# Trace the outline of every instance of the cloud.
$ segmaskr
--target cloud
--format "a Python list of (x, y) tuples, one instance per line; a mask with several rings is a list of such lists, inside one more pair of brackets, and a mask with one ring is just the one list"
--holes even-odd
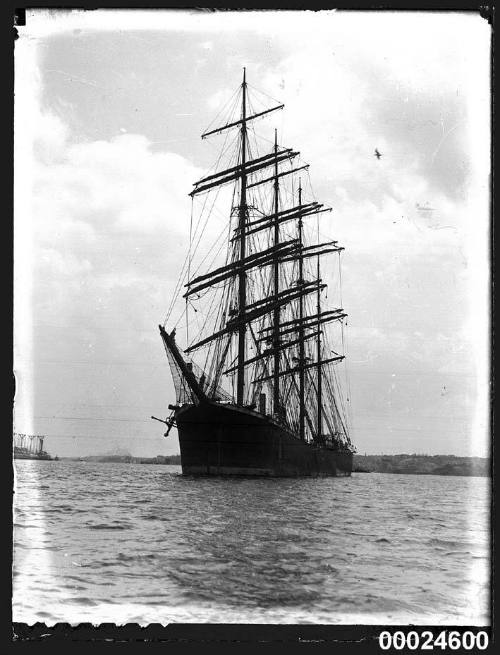
[[(144, 316), (141, 301), (145, 294), (159, 303), (168, 289), (172, 290), (185, 254), (190, 206), (186, 193), (199, 173), (195, 167), (178, 155), (151, 150), (147, 139), (139, 135), (122, 135), (107, 142), (65, 143), (54, 162), (38, 161), (34, 181), (35, 243), (34, 272), (37, 277), (34, 301), (46, 307), (49, 300), (52, 313), (60, 318), (72, 313), (76, 301), (89, 316), (90, 324), (96, 318), (92, 308), (97, 297), (101, 300), (101, 306), (114, 307), (119, 311), (117, 317), (127, 308), (127, 316), (135, 306), (137, 316)], [(113, 296), (119, 289), (130, 292), (120, 312)], [(162, 316), (165, 308), (156, 304), (157, 320)]]
[[(17, 130), (16, 177), (23, 180), (16, 192), (16, 306), (17, 310), (16, 349), (16, 371), (19, 388), (16, 398), (17, 426), (54, 434), (68, 428), (67, 422), (45, 424), (37, 415), (62, 414), (60, 405), (73, 407), (71, 413), (79, 415), (81, 403), (97, 403), (108, 417), (115, 404), (140, 404), (162, 413), (170, 385), (156, 325), (161, 322), (185, 255), (190, 207), (188, 191), (201, 172), (182, 155), (156, 150), (143, 134), (123, 134), (108, 140), (80, 141), (59, 115), (40, 106), (40, 80), (34, 60), (26, 69), (25, 84), (17, 82), (29, 130)], [(70, 433), (79, 430), (96, 435), (113, 424), (94, 422), (69, 427)], [(66, 442), (47, 444), (64, 455)], [(138, 423), (138, 439), (148, 428)], [(161, 392), (157, 389), (163, 373), (165, 377)], [(150, 445), (147, 441), (138, 451), (144, 453)], [(79, 450), (87, 451), (84, 437)], [(151, 366), (156, 369), (156, 380), (151, 375)], [(164, 449), (153, 445), (154, 454)]]
[[(184, 70), (206, 48), (229, 74), (246, 62), (249, 83), (285, 103), (286, 109), (258, 126), (270, 140), (276, 122), (281, 145), (300, 148), (308, 164), (315, 198), (332, 206), (333, 213), (321, 215), (321, 235), (337, 239), (346, 249), (344, 255), (344, 304), (349, 316), (353, 376), (357, 378), (360, 415), (369, 406), (363, 380), (371, 375), (385, 403), (391, 388), (377, 369), (412, 372), (448, 375), (474, 371), (469, 353), (481, 327), (473, 319), (472, 300), (484, 286), (484, 272), (477, 276), (478, 262), (486, 257), (483, 236), (470, 216), (484, 216), (484, 153), (471, 149), (486, 113), (471, 104), (474, 65), (478, 63), (479, 31), (470, 34), (474, 21), (427, 20), (415, 13), (399, 20), (390, 16), (301, 12), (301, 19), (281, 12), (236, 19), (236, 30), (218, 32), (219, 22), (196, 20), (196, 30), (202, 30), (196, 54), (182, 53)], [(15, 332), (19, 350), (35, 345), (34, 357), (61, 362), (57, 372), (39, 361), (36, 372), (37, 403), (55, 407), (60, 400), (136, 404), (140, 399), (163, 406), (171, 385), (167, 369), (150, 369), (164, 356), (154, 325), (163, 318), (188, 246), (191, 183), (208, 172), (197, 167), (203, 156), (182, 133), (177, 154), (160, 150), (140, 129), (139, 112), (125, 110), (116, 123), (119, 100), (101, 104), (94, 87), (80, 86), (75, 92), (64, 76), (47, 89), (42, 110), (39, 65), (24, 61), (16, 51), (16, 126), (16, 177), (16, 272), (18, 303), (38, 332), (35, 340), (28, 330)], [(197, 111), (210, 119), (233, 94), (225, 79), (214, 85), (193, 67), (198, 97), (208, 99), (192, 106), (181, 80), (167, 70), (165, 122), (174, 112)], [(411, 405), (411, 384), (404, 393), (391, 395), (393, 412), (411, 407), (416, 422), (421, 408), (435, 401), (424, 394)], [(153, 79), (149, 50), (142, 49), (137, 62), (131, 61), (130, 77)], [(157, 104), (132, 85), (125, 93), (150, 116), (157, 116)], [(227, 215), (220, 216), (199, 242), (201, 255), (209, 254), (212, 237), (227, 225)], [(101, 63), (90, 55), (64, 69), (83, 78)], [(270, 44), (270, 59), (247, 46), (258, 31)], [(458, 405), (471, 387), (467, 381), (447, 403)], [(64, 369), (66, 360), (93, 363), (88, 369)], [(97, 132), (90, 123), (101, 113), (106, 130)], [(256, 109), (275, 102), (253, 94)], [(113, 77), (104, 66), (98, 80), (105, 85)], [(57, 57), (62, 57), (72, 41), (58, 44)], [(373, 155), (375, 146), (384, 154), (379, 162)], [(56, 334), (49, 325), (70, 328)], [(120, 51), (131, 54), (124, 39)], [(90, 48), (81, 35), (78, 45)]]

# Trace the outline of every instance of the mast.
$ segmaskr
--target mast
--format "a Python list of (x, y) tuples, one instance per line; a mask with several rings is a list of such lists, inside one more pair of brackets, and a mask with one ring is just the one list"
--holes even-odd
[[(246, 164), (246, 142), (247, 138), (246, 115), (246, 70), (244, 67), (243, 71), (242, 94), (241, 143), (241, 164), (242, 170), (241, 177), (239, 219), (240, 253), (240, 261), (244, 261), (246, 254), (246, 240), (245, 227), (247, 210), (246, 199), (246, 193), (247, 177), (245, 168)], [(238, 329), (238, 357), (237, 380), (237, 404), (242, 405), (244, 401), (244, 380), (245, 370), (244, 366), (245, 356), (245, 340), (246, 324), (242, 321)], [(246, 274), (244, 270), (241, 270), (238, 276), (238, 309), (240, 317), (243, 318), (246, 308)]]
[[(237, 161), (194, 182), (191, 196), (212, 192), (224, 185), (234, 185), (239, 196), (233, 232), (228, 238), (233, 247), (231, 262), (200, 273), (187, 281), (185, 297), (193, 296), (200, 300), (208, 289), (222, 289), (222, 305), (209, 335), (202, 327), (197, 341), (184, 349), (187, 353), (217, 341), (212, 357), (218, 375), (236, 373), (235, 404), (242, 406), (246, 398), (246, 385), (267, 382), (272, 386), (272, 408), (275, 416), (285, 418), (289, 413), (281, 402), (286, 376), (291, 376), (299, 399), (297, 435), (305, 442), (310, 434), (315, 438), (322, 433), (322, 423), (329, 420), (328, 411), (322, 409), (322, 397), (331, 391), (322, 376), (322, 369), (327, 363), (341, 361), (342, 355), (322, 361), (321, 324), (341, 320), (345, 315), (341, 308), (328, 311), (321, 310), (321, 291), (325, 286), (320, 279), (320, 256), (342, 250), (334, 240), (319, 244), (319, 228), (317, 243), (305, 245), (304, 218), (332, 210), (317, 201), (303, 204), (301, 181), (299, 177), (297, 205), (285, 208), (280, 198), (281, 179), (308, 168), (308, 164), (280, 167), (291, 162), (301, 153), (291, 148), (278, 147), (277, 129), (273, 146), (268, 154), (252, 157), (248, 131), (251, 121), (284, 107), (280, 105), (252, 114), (244, 67), (241, 88), (241, 106), (238, 121), (231, 118), (223, 125), (205, 132), (202, 139), (232, 129), (236, 131), (238, 154)], [(273, 195), (269, 214), (253, 207), (258, 214), (249, 215), (248, 195), (252, 188), (266, 184), (273, 185), (269, 190)], [(311, 374), (317, 381), (317, 408), (306, 409), (306, 369), (317, 369), (318, 374), (311, 370)], [(195, 402), (203, 402), (207, 393), (186, 367), (182, 374), (191, 390)], [(263, 375), (254, 380), (244, 380), (247, 367), (264, 359)], [(283, 266), (297, 262), (297, 281), (284, 287)], [(317, 279), (305, 282), (305, 259), (317, 258)], [(247, 298), (248, 279), (254, 280), (265, 279), (265, 286), (255, 286), (265, 295)], [(281, 227), (293, 221), (297, 226), (297, 238), (281, 241)], [(255, 355), (247, 359), (246, 332), (251, 329), (257, 348)], [(265, 248), (257, 237), (255, 248), (248, 248), (252, 235), (265, 231)], [(316, 295), (316, 312), (308, 312), (305, 297), (312, 294)], [(306, 341), (316, 345), (316, 356), (310, 362), (306, 356)], [(285, 365), (284, 355), (292, 349), (299, 356), (291, 358), (297, 363)], [(236, 358), (226, 362), (230, 342), (236, 346)], [(168, 351), (176, 350), (167, 333), (164, 341)], [(260, 329), (257, 338), (251, 326), (256, 320)], [(270, 272), (260, 276), (254, 271), (268, 267)], [(225, 347), (219, 351), (219, 346), (228, 335)], [(171, 355), (176, 360), (177, 351)]]
[[(322, 377), (321, 354), (321, 333), (319, 330), (318, 332), (316, 344), (317, 348), (317, 364), (318, 362), (317, 371), (317, 438), (321, 441), (322, 427)], [(321, 305), (321, 292), (318, 288), (317, 295), (317, 303), (318, 325), (320, 325)], [(319, 278), (320, 272), (320, 258), (318, 254), (317, 261), (317, 275)]]
[[(280, 415), (279, 396), (279, 370), (280, 352), (278, 348), (279, 344), (280, 314), (280, 307), (277, 303), (273, 313), (273, 344), (275, 349), (273, 370), (274, 374), (273, 385), (273, 410), (275, 415)], [(278, 169), (278, 162), (277, 155), (278, 151), (277, 138), (277, 130), (275, 130), (275, 137), (274, 152), (275, 156), (274, 173), (274, 246), (276, 247), (279, 242), (279, 192)], [(279, 292), (279, 255), (276, 255), (274, 262), (274, 296), (277, 301)]]
[[(305, 372), (304, 367), (305, 363), (304, 340), (304, 297), (302, 294), (299, 299), (299, 435), (301, 440), (305, 440)], [(302, 215), (299, 213), (298, 228), (298, 235), (300, 251), (299, 252), (299, 284), (303, 284), (303, 259), (301, 251), (303, 243), (303, 237), (302, 232), (303, 226)], [(302, 203), (302, 190), (300, 178), (299, 177), (298, 200), (299, 212)]]

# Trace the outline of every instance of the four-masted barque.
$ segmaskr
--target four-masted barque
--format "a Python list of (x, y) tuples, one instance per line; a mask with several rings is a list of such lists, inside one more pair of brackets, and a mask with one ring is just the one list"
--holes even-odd
[[(343, 250), (336, 241), (320, 242), (319, 215), (332, 210), (306, 196), (307, 164), (301, 163), (299, 151), (279, 145), (276, 129), (263, 148), (254, 128), (258, 120), (284, 107), (280, 103), (270, 108), (254, 107), (256, 90), (250, 93), (244, 70), (242, 84), (234, 95), (232, 109), (222, 126), (207, 130), (201, 138), (219, 135), (225, 139), (215, 170), (193, 185), (189, 251), (171, 304), (170, 313), (180, 292), (185, 291), (186, 346), (182, 351), (175, 336), (176, 328), (165, 329), (171, 314), (159, 327), (176, 390), (176, 403), (168, 406), (173, 412), (164, 422), (168, 433), (174, 425), (178, 431), (183, 474), (194, 475), (302, 476), (350, 476), (354, 449), (348, 436), (346, 406), (338, 369), (344, 358), (343, 343), (345, 311), (340, 307), (327, 307), (327, 285), (322, 279), (322, 262)], [(208, 243), (205, 229), (212, 219), (212, 234), (221, 229), (215, 244)], [(195, 351), (199, 353), (197, 365), (190, 356)]]

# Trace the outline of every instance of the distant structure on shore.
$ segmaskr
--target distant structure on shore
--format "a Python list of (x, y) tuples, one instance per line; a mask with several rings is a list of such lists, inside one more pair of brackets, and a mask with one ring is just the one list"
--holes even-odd
[(46, 436), (38, 435), (33, 435), (18, 433), (14, 433), (14, 448), (13, 453), (14, 459), (48, 460), (54, 459), (47, 452), (43, 450), (43, 443)]

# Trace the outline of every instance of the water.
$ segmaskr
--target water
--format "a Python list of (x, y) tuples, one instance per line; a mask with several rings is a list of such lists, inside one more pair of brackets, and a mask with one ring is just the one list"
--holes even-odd
[(167, 623), (171, 622), (340, 623), (489, 624), (489, 480), (480, 478), (355, 473), (350, 479), (196, 479), (182, 477), (178, 466), (16, 461), (14, 535), (13, 621), (54, 623), (59, 622)]

